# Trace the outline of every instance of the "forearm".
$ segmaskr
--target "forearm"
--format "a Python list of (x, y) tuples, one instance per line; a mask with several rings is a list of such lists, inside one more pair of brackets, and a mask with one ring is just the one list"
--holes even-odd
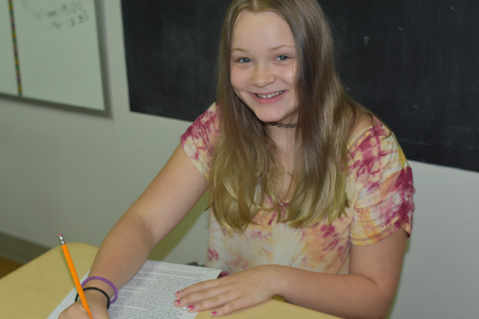
[(278, 282), (278, 295), (282, 296), (286, 301), (305, 307), (338, 316), (344, 318), (382, 318), (387, 312), (392, 297), (391, 293), (386, 292), (372, 280), (366, 277), (360, 275), (346, 274), (342, 275), (338, 274), (322, 274), (284, 266), (271, 266), (276, 274), (274, 278), (281, 278)]
[[(142, 265), (147, 257), (153, 245), (151, 233), (147, 228), (145, 223), (139, 215), (129, 212), (120, 219), (107, 236), (101, 246), (96, 256), (89, 275), (102, 277), (111, 281), (119, 289), (135, 274)], [(102, 293), (95, 290), (85, 290), (85, 295), (87, 299), (94, 318), (103, 319), (110, 318), (106, 308), (108, 301)], [(71, 318), (88, 318), (88, 315), (79, 302), (77, 302), (63, 311), (58, 318), (64, 319)], [(110, 299), (114, 294), (114, 290), (109, 284), (101, 280), (94, 279), (86, 283), (83, 287), (96, 287), (102, 290), (110, 296)]]
[[(138, 271), (145, 261), (153, 247), (167, 235), (184, 217), (191, 209), (207, 188), (206, 180), (193, 165), (182, 149), (178, 147), (172, 157), (139, 198), (113, 228), (105, 239), (100, 248), (91, 270), (91, 275), (104, 277), (113, 282), (118, 289), (124, 285)], [(111, 296), (114, 292), (108, 284), (96, 280), (86, 285), (95, 285), (104, 290)]]
[[(139, 269), (143, 265), (155, 243), (153, 241), (151, 234), (139, 215), (129, 213), (122, 217), (108, 234), (102, 244), (95, 259), (90, 272), (90, 276), (98, 276), (106, 278), (115, 284), (117, 289), (121, 288)], [(86, 286), (94, 286), (102, 289), (112, 297), (114, 293), (112, 288), (107, 284), (98, 280), (94, 280), (87, 283)]]
[[(117, 223), (106, 237), (99, 250), (91, 269), (90, 276), (96, 276), (103, 277), (109, 280), (119, 289), (133, 277), (145, 262), (152, 248), (168, 234), (186, 215), (205, 191), (208, 185), (205, 179), (191, 162), (182, 149), (179, 146), (168, 162), (127, 212)], [(105, 296), (100, 292), (93, 290), (87, 290), (85, 294), (95, 307), (99, 314), (97, 318), (109, 318), (105, 306)], [(61, 318), (85, 318), (86, 313), (77, 303), (63, 312)], [(107, 283), (100, 280), (91, 280), (85, 284), (85, 287), (94, 286), (105, 291), (110, 297), (114, 295), (114, 290)]]
[(407, 237), (405, 230), (400, 230), (374, 244), (361, 246), (351, 245), (350, 253), (349, 274), (324, 274), (287, 267), (279, 266), (270, 266), (279, 272), (276, 277), (281, 279), (278, 284), (278, 294), (287, 300), (293, 303), (346, 318), (381, 318), (386, 315), (392, 299), (397, 289), (402, 266)]

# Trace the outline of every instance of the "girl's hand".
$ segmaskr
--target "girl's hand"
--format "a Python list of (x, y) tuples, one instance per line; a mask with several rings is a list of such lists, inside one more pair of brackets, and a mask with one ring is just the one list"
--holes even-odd
[[(93, 319), (109, 319), (110, 317), (106, 305), (105, 296), (97, 292), (93, 291), (86, 291), (85, 293), (91, 313), (92, 313)], [(73, 304), (62, 312), (59, 316), (59, 319), (90, 319), (90, 318), (87, 312), (83, 307), (79, 299), (78, 301)]]
[(254, 306), (269, 300), (276, 294), (279, 281), (275, 275), (274, 266), (267, 265), (252, 268), (230, 275), (217, 279), (201, 282), (184, 289), (176, 293), (175, 307), (187, 307), (188, 312), (198, 312), (207, 310), (211, 310), (211, 316), (223, 316), (237, 310)]

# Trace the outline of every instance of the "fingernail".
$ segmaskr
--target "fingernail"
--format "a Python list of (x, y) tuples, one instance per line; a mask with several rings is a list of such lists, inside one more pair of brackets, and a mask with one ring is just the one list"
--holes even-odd
[(187, 309), (188, 311), (192, 311), (194, 308), (194, 306), (192, 305), (188, 306)]
[(215, 312), (214, 310), (213, 313), (212, 311), (210, 315), (212, 316), (216, 316), (217, 314), (216, 310)]
[(179, 300), (181, 299), (179, 299), (175, 301), (175, 305), (179, 306), (181, 301)]
[(181, 293), (181, 291), (178, 291), (174, 294), (176, 295), (180, 295)]

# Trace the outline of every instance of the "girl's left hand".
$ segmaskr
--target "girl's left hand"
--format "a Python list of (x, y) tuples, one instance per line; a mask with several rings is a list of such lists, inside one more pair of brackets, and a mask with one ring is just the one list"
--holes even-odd
[(211, 310), (211, 316), (223, 316), (237, 310), (254, 306), (271, 299), (278, 292), (277, 284), (280, 280), (275, 275), (274, 266), (267, 265), (252, 268), (230, 275), (217, 279), (205, 281), (195, 284), (176, 293), (175, 307), (187, 307), (187, 311), (192, 312), (198, 312), (207, 310)]

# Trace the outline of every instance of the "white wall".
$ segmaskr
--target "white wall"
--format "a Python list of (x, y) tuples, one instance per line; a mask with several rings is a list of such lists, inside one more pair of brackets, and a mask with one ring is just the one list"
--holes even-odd
[[(108, 119), (95, 116), (70, 112), (0, 99), (0, 232), (36, 242), (49, 247), (57, 244), (56, 233), (63, 232), (69, 242), (82, 241), (98, 245), (114, 223), (133, 202), (165, 163), (179, 142), (180, 136), (191, 123), (187, 122), (130, 112), (129, 108), (125, 61), (123, 45), (120, 0), (105, 1), (105, 12), (107, 52), (113, 119)], [(200, 255), (197, 248), (184, 247), (188, 252), (182, 251), (178, 260), (204, 259), (206, 252)], [(205, 213), (195, 225), (193, 231), (198, 229), (203, 242), (206, 242), (207, 217)], [(196, 216), (188, 217), (181, 230), (188, 229), (198, 218), (199, 212), (206, 206), (204, 202), (198, 206)], [(171, 235), (157, 255), (161, 257), (179, 237)], [(170, 258), (179, 255), (174, 252)]]
[(396, 304), (391, 317), (396, 319), (409, 318), (479, 318), (479, 294), (478, 290), (479, 284), (479, 235), (477, 229), (479, 222), (478, 200), (479, 196), (479, 174), (461, 170), (411, 162), (416, 190), (415, 201), (416, 209), (414, 217), (413, 231), (406, 256)]
[[(69, 112), (0, 99), (0, 232), (51, 247), (57, 245), (56, 233), (63, 232), (69, 241), (80, 241), (98, 245), (112, 225), (136, 198), (165, 162), (178, 143), (180, 136), (188, 126), (187, 122), (129, 112), (126, 74), (122, 38), (120, 0), (105, 1), (106, 38), (108, 49), (108, 60), (113, 118), (109, 119)], [(475, 232), (479, 221), (477, 205), (479, 193), (479, 174), (472, 172), (412, 162), (416, 190), (416, 209), (413, 233), (406, 258), (399, 291), (391, 318), (477, 318), (479, 254), (479, 235)], [(154, 257), (176, 262), (196, 261), (203, 262), (205, 258), (207, 235), (207, 216), (202, 211), (205, 206), (204, 200), (194, 208), (194, 213), (153, 253)]]

